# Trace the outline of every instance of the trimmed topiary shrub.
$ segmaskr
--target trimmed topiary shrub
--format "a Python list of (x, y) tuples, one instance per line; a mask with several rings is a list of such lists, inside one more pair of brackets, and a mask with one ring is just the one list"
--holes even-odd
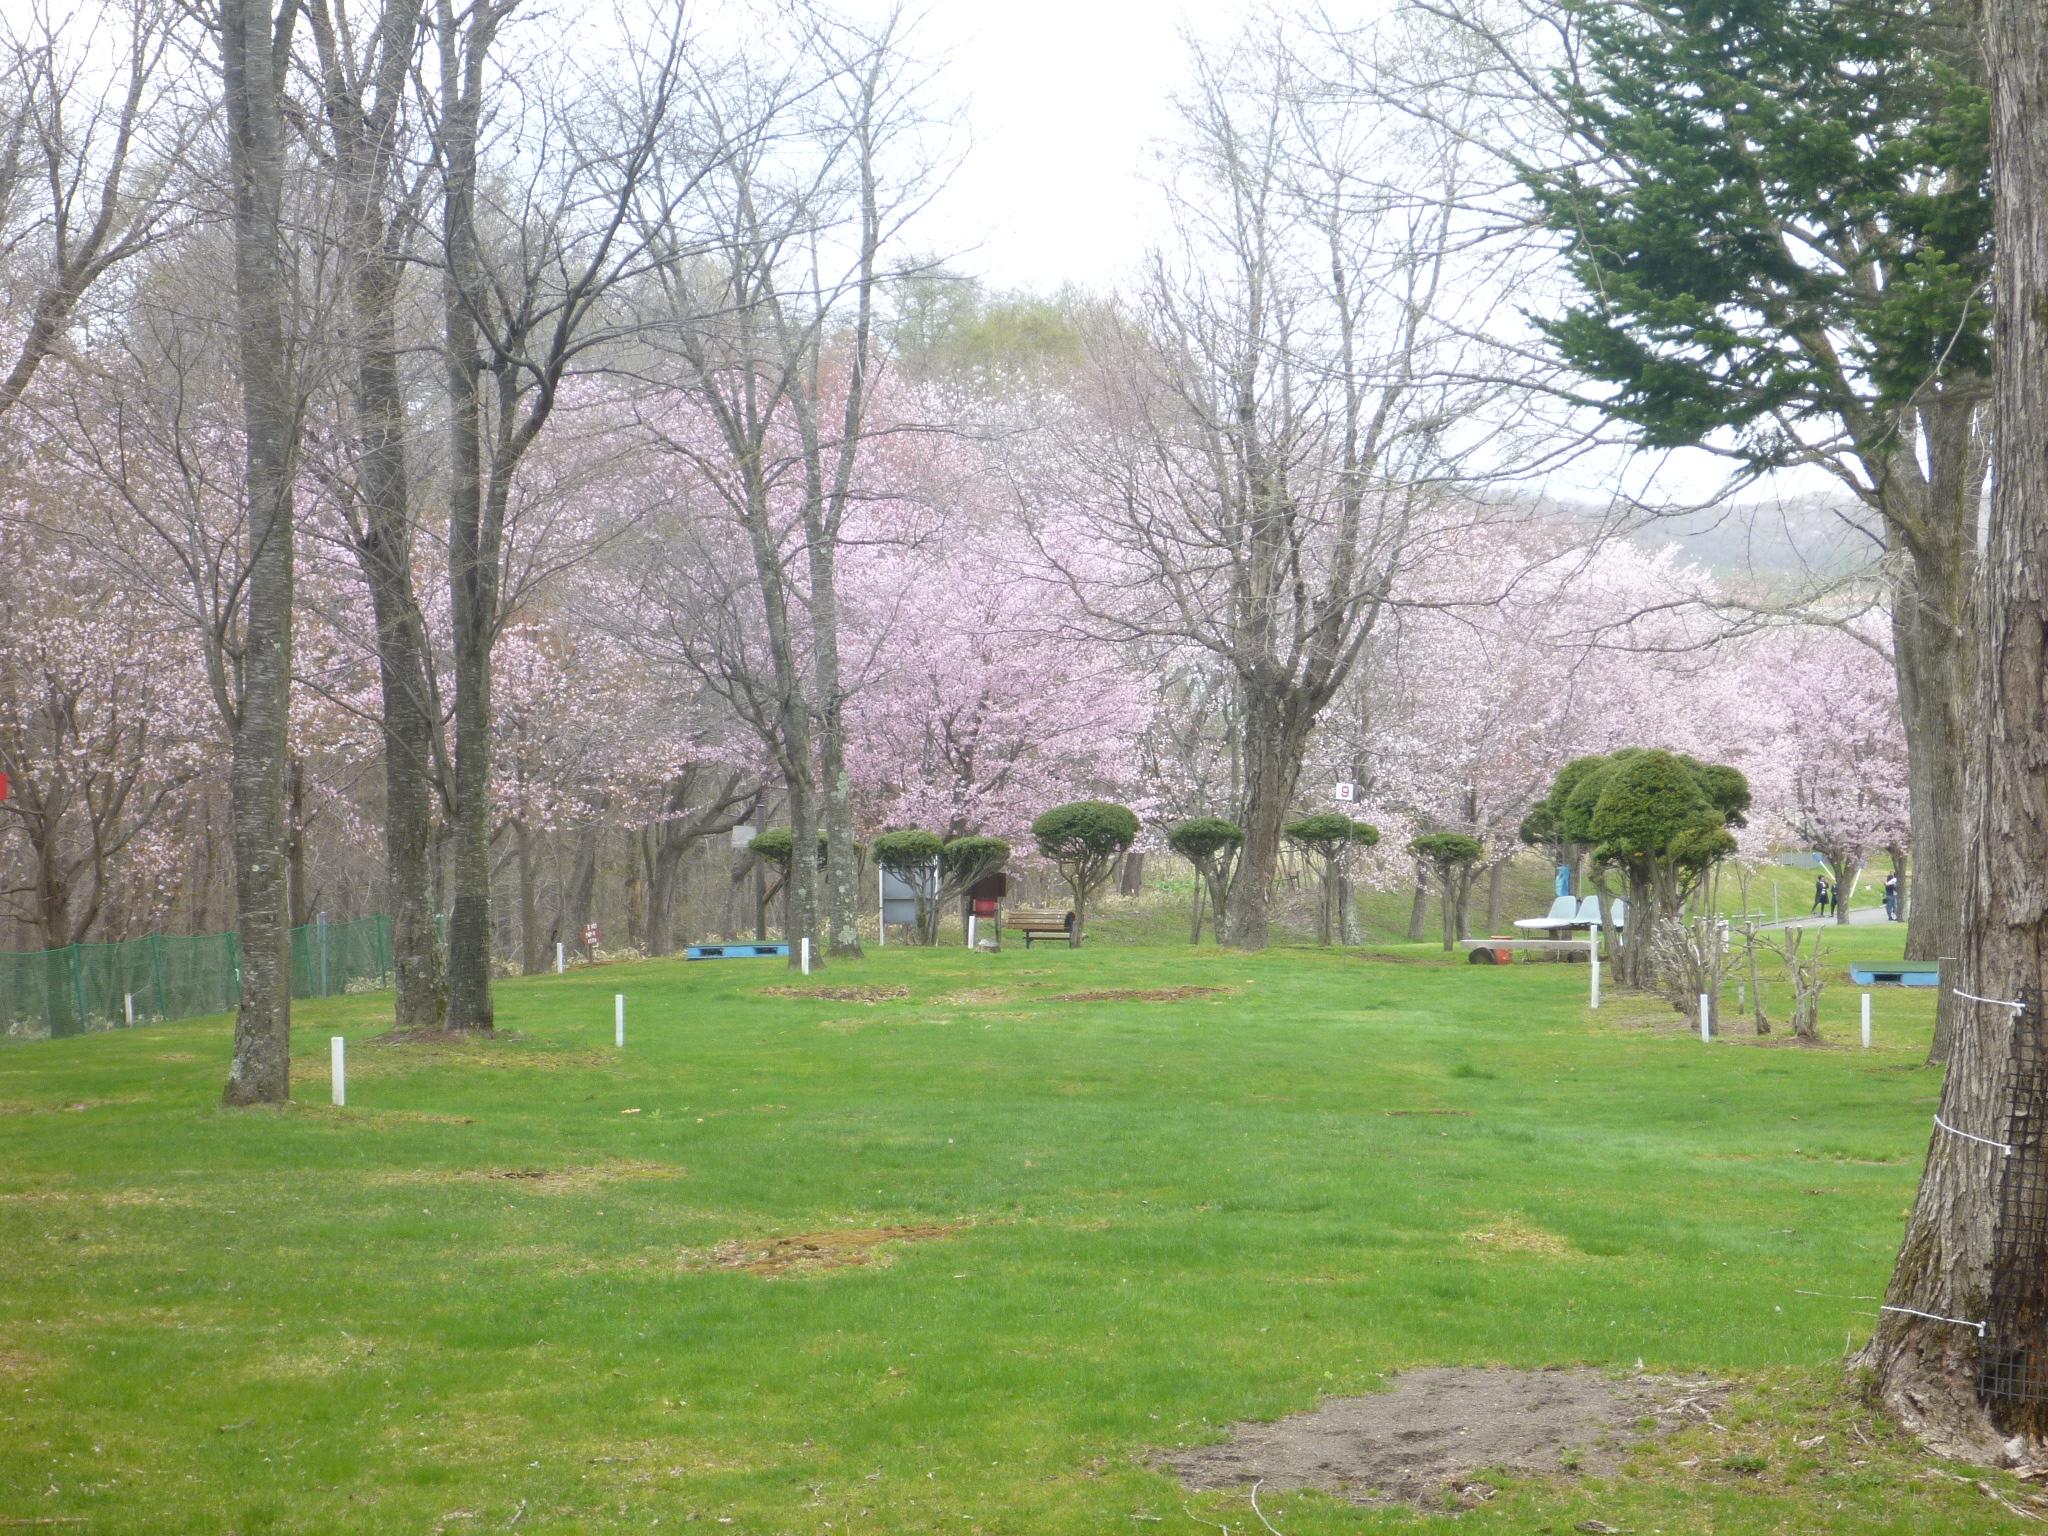
[(1083, 801), (1052, 808), (1033, 822), (1031, 830), (1039, 851), (1056, 865), (1074, 897), (1074, 921), (1069, 942), (1076, 948), (1083, 942), (1086, 898), (1109, 878), (1119, 857), (1135, 843), (1141, 827), (1137, 815), (1125, 806), (1103, 801)]
[(1466, 915), (1471, 885), (1485, 851), (1482, 843), (1470, 835), (1447, 831), (1420, 835), (1409, 842), (1409, 849), (1427, 868), (1439, 887), (1442, 912), (1443, 948), (1450, 952), (1458, 939), (1466, 937)]
[(1215, 920), (1215, 930), (1220, 943), (1231, 871), (1244, 838), (1243, 830), (1236, 822), (1217, 816), (1203, 816), (1179, 822), (1166, 833), (1168, 847), (1188, 860), (1197, 874), (1197, 886), (1192, 910), (1190, 943), (1199, 944), (1204, 908), (1204, 895)]
[(1299, 819), (1283, 827), (1283, 836), (1314, 858), (1319, 872), (1319, 897), (1317, 915), (1318, 944), (1329, 945), (1335, 940), (1342, 879), (1350, 852), (1355, 848), (1376, 844), (1380, 837), (1376, 827), (1336, 812), (1319, 812)]

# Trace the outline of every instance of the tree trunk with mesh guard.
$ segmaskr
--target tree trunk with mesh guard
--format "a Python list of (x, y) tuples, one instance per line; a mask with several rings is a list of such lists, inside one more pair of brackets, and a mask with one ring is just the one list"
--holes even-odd
[(2048, 1047), (2040, 995), (2048, 965), (2048, 137), (2048, 12), (2034, 0), (1991, 0), (1986, 9), (1992, 70), (2000, 346), (1995, 385), (1996, 439), (2002, 446), (1981, 599), (1980, 650), (1965, 803), (1971, 829), (1962, 942), (1948, 985), (1996, 1002), (1959, 1000), (1947, 1077), (1923, 1179), (1875, 1336), (1864, 1354), (1885, 1403), (1937, 1450), (1982, 1460), (2040, 1460), (2048, 1429)]

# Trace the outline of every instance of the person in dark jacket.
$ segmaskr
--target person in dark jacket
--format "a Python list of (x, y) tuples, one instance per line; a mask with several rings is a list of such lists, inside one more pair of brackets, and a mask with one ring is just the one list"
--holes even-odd
[(1825, 873), (1816, 876), (1814, 902), (1809, 915), (1822, 914), (1828, 912), (1831, 888)]
[(1887, 921), (1900, 921), (1900, 881), (1896, 868), (1887, 874), (1883, 887), (1884, 903)]

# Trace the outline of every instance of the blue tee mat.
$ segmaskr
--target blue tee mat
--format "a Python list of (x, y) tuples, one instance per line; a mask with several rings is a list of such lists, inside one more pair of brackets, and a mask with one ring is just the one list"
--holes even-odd
[(789, 950), (788, 943), (747, 943), (737, 944), (690, 946), (686, 949), (685, 958), (692, 961), (732, 958), (787, 957)]

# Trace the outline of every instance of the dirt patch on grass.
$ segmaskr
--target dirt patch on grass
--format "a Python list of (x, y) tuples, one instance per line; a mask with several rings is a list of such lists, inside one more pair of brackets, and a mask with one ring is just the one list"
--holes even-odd
[(1261, 1482), (1271, 1490), (1315, 1489), (1359, 1503), (1400, 1502), (1437, 1510), (1485, 1500), (1493, 1491), (1479, 1480), (1481, 1473), (1611, 1475), (1631, 1445), (1709, 1419), (1722, 1392), (1715, 1383), (1643, 1376), (1615, 1379), (1587, 1369), (1521, 1370), (1434, 1368), (1403, 1372), (1388, 1393), (1328, 1400), (1313, 1411), (1271, 1422), (1239, 1424), (1228, 1441), (1166, 1455), (1160, 1460), (1193, 1488), (1217, 1490)]
[(548, 1193), (570, 1192), (623, 1181), (678, 1179), (686, 1176), (682, 1169), (669, 1165), (645, 1161), (618, 1159), (567, 1168), (520, 1167), (468, 1169), (429, 1169), (407, 1170), (387, 1174), (374, 1181), (385, 1184), (482, 1183), (501, 1184)]
[(908, 997), (911, 989), (900, 986), (810, 987), (778, 986), (762, 989), (762, 995), (807, 1000), (824, 1000), (872, 1005)]
[(753, 1239), (731, 1239), (717, 1245), (691, 1266), (738, 1270), (771, 1278), (853, 1267), (886, 1266), (890, 1260), (886, 1245), (944, 1239), (963, 1229), (957, 1225), (912, 1225), (877, 1228), (836, 1230)]
[(949, 1006), (960, 1007), (993, 1005), (1019, 1001), (1022, 994), (1016, 989), (997, 987), (982, 987), (962, 990), (936, 997), (932, 1001), (935, 1006)]
[(1114, 989), (1080, 992), (1056, 995), (1047, 1000), (1055, 1002), (1110, 1002), (1114, 1001), (1155, 1002), (1177, 1001), (1202, 996), (1223, 994), (1231, 989), (1211, 986), (1181, 986), (1170, 988), (1148, 989)]
[(1573, 1256), (1575, 1251), (1565, 1239), (1514, 1216), (1505, 1216), (1487, 1221), (1463, 1234), (1464, 1241), (1487, 1253), (1527, 1255), (1550, 1259), (1561, 1259)]

